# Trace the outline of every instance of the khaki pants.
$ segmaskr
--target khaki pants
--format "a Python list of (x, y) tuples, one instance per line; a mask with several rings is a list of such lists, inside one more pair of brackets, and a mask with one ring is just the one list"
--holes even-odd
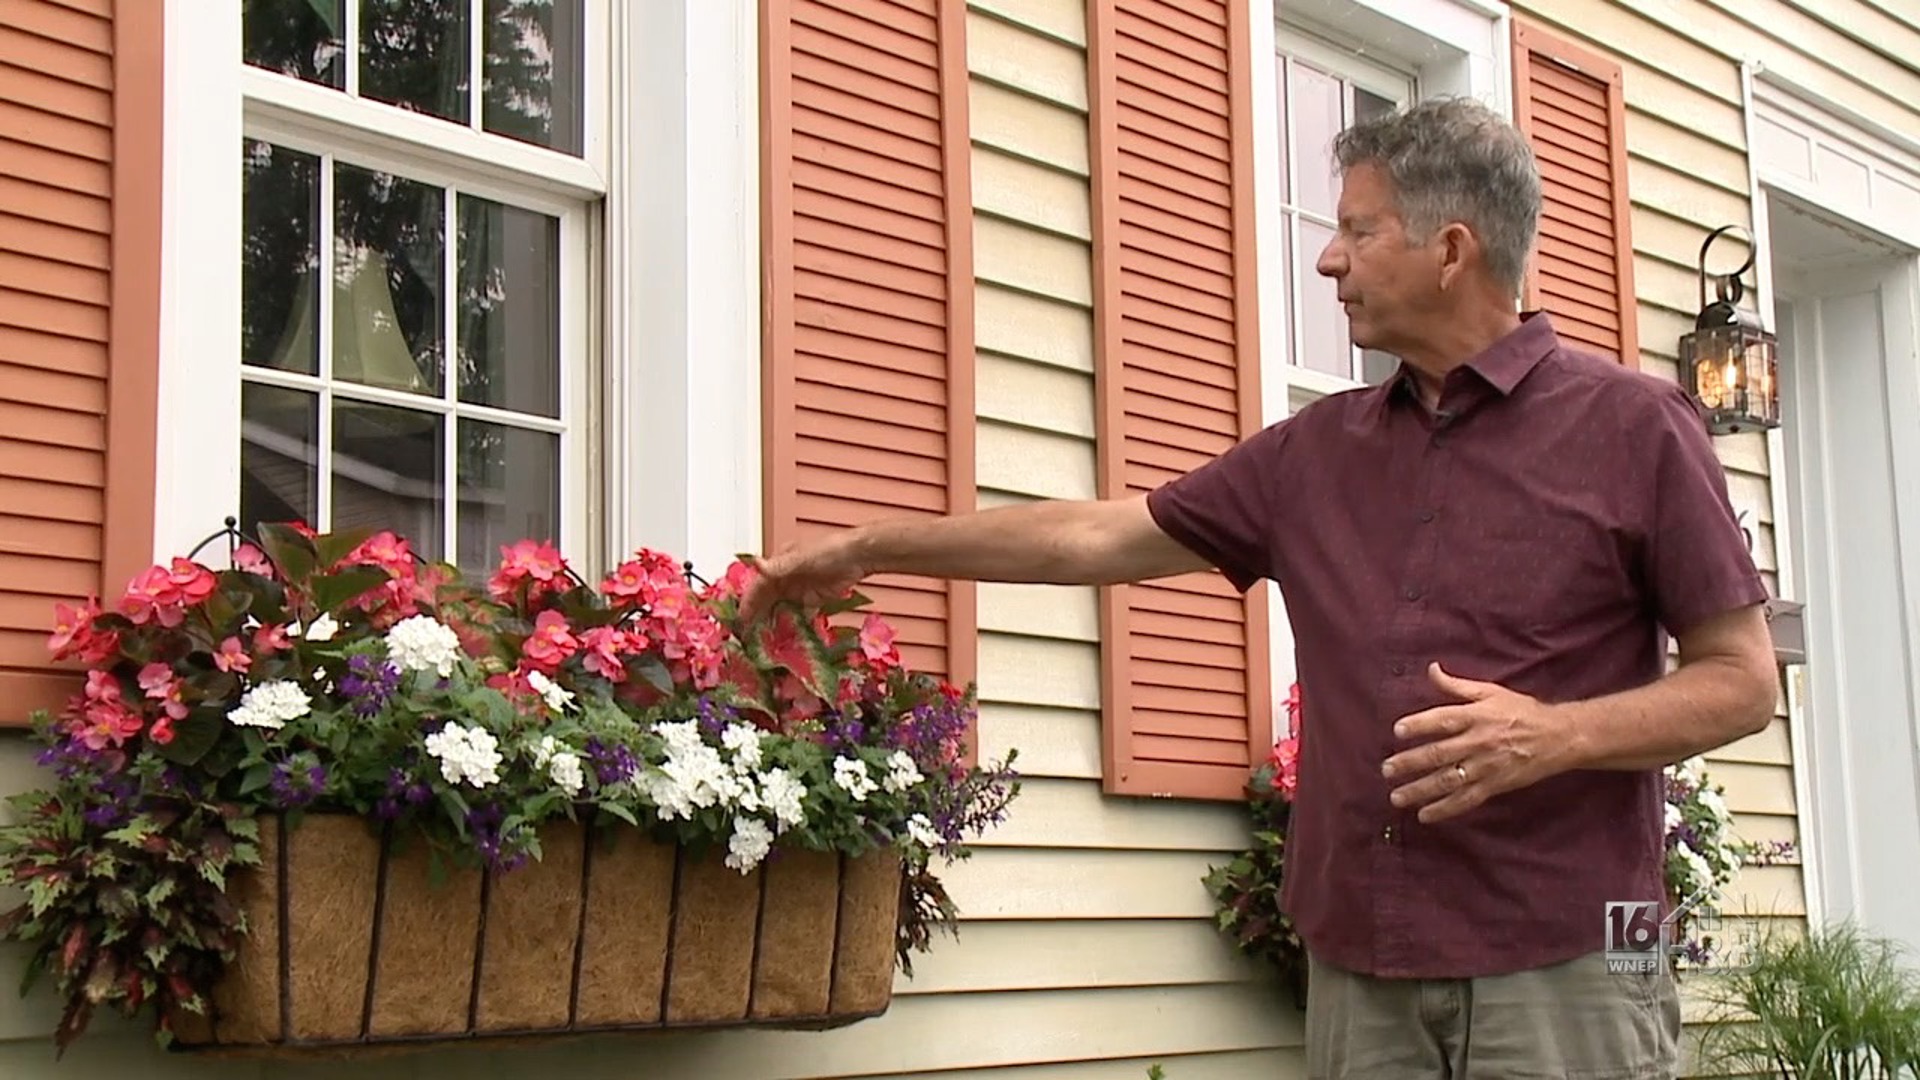
[(1561, 964), (1502, 976), (1455, 980), (1393, 980), (1355, 974), (1310, 959), (1306, 1032), (1308, 1076), (1315, 1080), (1672, 1080), (1678, 1073), (1682, 1015), (1672, 973), (1612, 973), (1598, 952)]

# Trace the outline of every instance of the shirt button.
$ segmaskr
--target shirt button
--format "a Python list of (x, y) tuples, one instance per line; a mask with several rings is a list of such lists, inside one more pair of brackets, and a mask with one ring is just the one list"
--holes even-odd
[(1423, 510), (1419, 516), (1419, 520), (1423, 523), (1430, 523), (1435, 520), (1436, 515), (1433, 510)]
[(1445, 435), (1435, 434), (1431, 440), (1431, 445), (1436, 448), (1444, 447), (1446, 440)]
[(1407, 668), (1406, 664), (1401, 662), (1395, 662), (1391, 664), (1391, 673), (1395, 676), (1402, 676), (1406, 674)]
[(1388, 843), (1393, 843), (1395, 836), (1395, 830), (1392, 825), (1388, 825), (1383, 828), (1382, 835), (1383, 840)]
[(1404, 598), (1409, 601), (1414, 601), (1418, 599), (1420, 595), (1419, 589), (1413, 587), (1407, 587), (1404, 592)]

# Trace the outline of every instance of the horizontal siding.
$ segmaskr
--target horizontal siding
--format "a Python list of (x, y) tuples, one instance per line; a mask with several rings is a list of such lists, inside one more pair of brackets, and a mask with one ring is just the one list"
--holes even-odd
[(32, 0), (7, 0), (0, 25), (0, 713), (0, 722), (18, 722), (27, 707), (56, 706), (66, 684), (45, 672), (53, 604), (100, 593), (107, 489), (107, 429), (111, 283), (112, 169), (114, 148), (113, 27), (110, 10)]

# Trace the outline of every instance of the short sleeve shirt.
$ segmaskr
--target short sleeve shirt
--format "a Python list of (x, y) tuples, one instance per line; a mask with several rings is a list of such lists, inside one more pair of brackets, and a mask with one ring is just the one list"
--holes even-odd
[(1467, 978), (1552, 964), (1602, 948), (1606, 902), (1664, 899), (1664, 797), (1660, 771), (1572, 771), (1497, 797), (1463, 816), (1429, 826), (1391, 805), (1381, 763), (1406, 747), (1391, 734), (1396, 719), (1449, 701), (1425, 674), (1435, 660), (1457, 676), (1494, 682), (1550, 702), (1586, 699), (1650, 684), (1666, 671), (1666, 641), (1714, 615), (1765, 601), (1767, 593), (1729, 502), (1725, 478), (1698, 412), (1680, 386), (1565, 346), (1544, 314), (1531, 314), (1509, 335), (1446, 377), (1436, 410), (1419, 402), (1408, 377), (1323, 398), (1148, 496), (1159, 527), (1213, 564), (1243, 591), (1265, 578), (1278, 582), (1293, 631), (1302, 704), (1300, 776), (1288, 842), (1282, 901), (1308, 947), (1322, 961), (1377, 976)]

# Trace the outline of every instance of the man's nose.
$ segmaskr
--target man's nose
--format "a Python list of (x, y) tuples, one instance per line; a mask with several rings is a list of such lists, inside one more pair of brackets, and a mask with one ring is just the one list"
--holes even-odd
[(1344, 276), (1347, 269), (1347, 261), (1339, 246), (1339, 240), (1336, 238), (1329, 241), (1318, 255), (1316, 265), (1317, 272), (1323, 276), (1337, 278)]

